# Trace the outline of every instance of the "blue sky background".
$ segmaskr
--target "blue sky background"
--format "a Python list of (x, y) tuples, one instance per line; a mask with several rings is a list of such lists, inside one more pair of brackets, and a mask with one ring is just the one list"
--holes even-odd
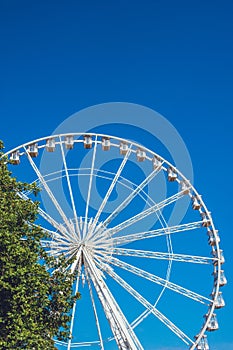
[(0, 63), (0, 138), (4, 140), (7, 150), (25, 142), (51, 133), (64, 119), (83, 108), (96, 104), (115, 101), (132, 102), (152, 108), (167, 118), (180, 133), (190, 153), (194, 169), (194, 183), (212, 213), (221, 237), (221, 245), (225, 253), (226, 262), (224, 268), (228, 278), (228, 284), (224, 289), (224, 297), (228, 306), (219, 312), (220, 330), (214, 334), (216, 350), (233, 349), (232, 297), (233, 293), (232, 274), (232, 203), (233, 193), (232, 189), (233, 75), (233, 5), (232, 1), (126, 1), (48, 1), (33, 2), (29, 1), (1, 0), (0, 5)]

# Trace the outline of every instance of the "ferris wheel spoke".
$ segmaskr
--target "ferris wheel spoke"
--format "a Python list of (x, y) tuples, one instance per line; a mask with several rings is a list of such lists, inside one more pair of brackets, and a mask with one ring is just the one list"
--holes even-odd
[(188, 345), (194, 344), (193, 343), (193, 341), (182, 331), (163, 314), (138, 292), (131, 286), (122, 278), (117, 274), (113, 271), (114, 270), (105, 264), (103, 264), (99, 263), (100, 268), (107, 272), (115, 281), (129, 293), (140, 303), (148, 310), (152, 313), (164, 324), (174, 333)]
[(103, 210), (114, 188), (119, 178), (126, 163), (131, 153), (131, 145), (127, 152), (116, 173), (114, 179), (113, 179), (105, 196), (95, 217), (93, 222), (92, 231), (91, 229), (89, 235), (90, 237), (96, 225)]
[(101, 331), (100, 324), (99, 320), (95, 303), (93, 292), (89, 275), (88, 267), (86, 265), (85, 268), (87, 280), (90, 296), (92, 304), (95, 317), (96, 324), (99, 337), (100, 345), (101, 350), (105, 350), (104, 349), (103, 339)]
[(170, 236), (172, 234), (176, 233), (190, 230), (199, 229), (202, 225), (202, 221), (196, 221), (198, 222), (193, 222), (185, 224), (170, 226), (165, 227), (154, 230), (146, 231), (127, 235), (123, 236), (116, 237), (112, 239), (113, 245), (114, 246), (118, 246), (125, 245), (131, 243), (135, 241), (152, 238), (157, 237), (162, 235), (166, 235)]
[(43, 247), (50, 247), (50, 248), (52, 247), (65, 246), (69, 245), (69, 242), (63, 240), (59, 237), (60, 238), (56, 238), (52, 240), (40, 240), (40, 244), (41, 243)]
[(111, 328), (115, 340), (119, 348), (119, 349), (144, 350), (130, 325), (124, 315), (115, 299), (103, 279), (103, 275), (101, 270), (97, 268), (96, 264), (84, 247), (83, 252), (84, 258), (88, 267), (89, 273), (91, 278), (97, 294), (102, 305), (107, 319)]
[(137, 267), (124, 262), (116, 258), (112, 257), (111, 256), (110, 263), (136, 275), (140, 277), (145, 278), (159, 285), (164, 286), (169, 289), (177, 293), (184, 295), (184, 296), (194, 300), (203, 304), (208, 304), (214, 302), (212, 300), (181, 286), (171, 282), (167, 280), (150, 273)]
[(53, 218), (40, 208), (38, 208), (38, 212), (40, 216), (53, 226), (57, 231), (57, 232), (46, 229), (43, 226), (42, 229), (50, 233), (50, 235), (58, 237), (61, 237), (66, 240), (75, 242), (76, 241), (73, 236), (71, 236), (69, 232), (65, 229), (63, 225), (56, 222)]
[(87, 226), (88, 214), (90, 199), (92, 185), (94, 170), (95, 160), (96, 156), (97, 144), (97, 135), (95, 138), (94, 144), (95, 142), (94, 146), (92, 160), (90, 175), (89, 182), (87, 197), (86, 205), (85, 216), (85, 223), (83, 232), (83, 236), (86, 236), (87, 232)]
[[(205, 333), (206, 329), (210, 331), (219, 328), (214, 311), (225, 305), (220, 288), (226, 281), (222, 267), (224, 257), (219, 244), (220, 238), (213, 222), (212, 217), (201, 196), (177, 167), (149, 149), (132, 141), (109, 135), (74, 133), (47, 136), (21, 145), (5, 154), (15, 169), (24, 166), (26, 159), (32, 171), (27, 177), (42, 188), (41, 200), (44, 194), (53, 210), (46, 213), (47, 205), (38, 208), (38, 221), (30, 226), (32, 232), (41, 232), (40, 247), (57, 263), (54, 268), (46, 267), (49, 274), (66, 271), (71, 274), (73, 284), (72, 291), (77, 292), (83, 277), (82, 271), (86, 276), (86, 283), (83, 300), (84, 308), (91, 306), (94, 332), (89, 331), (90, 324), (80, 317), (78, 309), (79, 304), (76, 300), (70, 312), (71, 320), (69, 326), (70, 336), (67, 341), (54, 340), (58, 347), (68, 349), (90, 347), (104, 349), (112, 346), (121, 350), (144, 350), (135, 333), (136, 328), (140, 324), (151, 326), (156, 317), (171, 332), (191, 349), (209, 348)], [(189, 337), (189, 330), (182, 330), (183, 315), (171, 316), (178, 311), (176, 304), (164, 314), (157, 309), (161, 301), (166, 305), (166, 298), (177, 299), (181, 307), (183, 301), (187, 306), (186, 318), (194, 311), (195, 320), (205, 305), (207, 309), (204, 322), (193, 341)], [(194, 281), (199, 277), (197, 272), (207, 273), (206, 280), (210, 277), (209, 269), (213, 272), (211, 295)], [(160, 175), (166, 176), (168, 187), (167, 195), (158, 202), (155, 195)], [(125, 314), (113, 294), (118, 292), (127, 293), (135, 308), (133, 311), (125, 306), (125, 300), (121, 301), (126, 310)], [(168, 211), (175, 213), (176, 204), (180, 204), (182, 218), (175, 226), (170, 226), (166, 219)], [(110, 213), (105, 212), (114, 192), (117, 187), (125, 194)], [(68, 197), (70, 211), (67, 211), (57, 189), (65, 182), (66, 188), (64, 195)], [(125, 171), (133, 153), (136, 157), (139, 172)], [(96, 178), (98, 180), (97, 191), (104, 190), (104, 194), (97, 204), (96, 211), (92, 205), (95, 201), (94, 188)], [(74, 163), (76, 158), (67, 158), (67, 150), (74, 148), (80, 157), (77, 168)], [(173, 237), (187, 243), (182, 250), (173, 249)], [(75, 341), (78, 324), (83, 321), (87, 322), (78, 342)], [(19, 194), (22, 199), (33, 201), (33, 189)], [(186, 276), (193, 273), (193, 268), (196, 272), (189, 281), (182, 277), (182, 269)], [(164, 275), (152, 268), (164, 264)], [(30, 246), (30, 241), (26, 235), (21, 238), (23, 244)], [(154, 217), (155, 223), (151, 228), (143, 227)], [(56, 154), (60, 154), (62, 170), (56, 162)], [(82, 156), (87, 156), (90, 165), (85, 166)], [(110, 323), (105, 331), (101, 321)], [(157, 291), (156, 295), (149, 293), (148, 287)], [(90, 338), (85, 342), (85, 330), (89, 333)], [(152, 186), (155, 191), (148, 193), (148, 186)], [(119, 151), (122, 156), (120, 162), (116, 155)], [(108, 151), (103, 158), (103, 152), (99, 153), (102, 144), (102, 151)], [(152, 346), (156, 347), (158, 339), (155, 338)], [(172, 267), (174, 263), (178, 269), (174, 269), (172, 278)], [(207, 231), (208, 239), (203, 236), (203, 231)], [(60, 259), (67, 262), (60, 267)], [(85, 188), (75, 189), (83, 183)], [(145, 175), (141, 181), (137, 175)], [(186, 195), (189, 202), (181, 198)], [(82, 198), (83, 189), (86, 195)], [(106, 164), (102, 170), (101, 164)], [(211, 286), (210, 280), (206, 286)], [(117, 288), (112, 291), (112, 286)]]
[(69, 231), (70, 235), (74, 237), (75, 239), (75, 236), (69, 221), (66, 216), (51, 190), (47, 184), (43, 176), (36, 165), (26, 148), (25, 146), (24, 148), (26, 153), (30, 164), (35, 172), (37, 174), (38, 178), (43, 186), (49, 197), (57, 210), (65, 223)]
[(210, 257), (197, 256), (181, 254), (177, 254), (166, 252), (167, 253), (161, 252), (150, 251), (131, 249), (117, 248), (113, 248), (112, 251), (113, 255), (130, 256), (135, 257), (148, 258), (166, 260), (170, 260), (184, 262), (193, 263), (204, 264), (208, 264), (213, 263), (214, 259)]
[[(67, 231), (62, 224), (60, 224), (55, 220), (47, 213), (41, 208), (39, 206), (38, 211), (39, 215), (44, 219), (59, 232), (54, 232), (44, 228), (43, 226), (42, 229), (49, 232), (50, 232), (54, 234), (62, 236), (70, 241), (70, 240), (74, 240), (73, 239)], [(25, 193), (19, 192), (18, 191), (18, 195), (23, 199), (32, 201), (31, 200)]]
[(147, 209), (124, 221), (118, 225), (114, 227), (109, 229), (109, 233), (112, 235), (132, 225), (145, 218), (153, 213), (155, 213), (160, 210), (181, 198), (184, 196), (184, 191), (182, 191), (172, 196), (167, 198), (159, 203), (154, 204), (154, 205)]
[(75, 222), (76, 228), (79, 238), (80, 240), (81, 238), (81, 237), (78, 220), (77, 215), (76, 207), (75, 205), (73, 193), (70, 181), (69, 172), (68, 174), (67, 164), (64, 152), (64, 146), (62, 142), (61, 137), (59, 136), (61, 152), (62, 153), (62, 157), (65, 170), (66, 177), (67, 183), (69, 189), (69, 193), (71, 201), (73, 211), (74, 215)]
[(53, 249), (50, 251), (50, 255), (54, 257), (58, 257), (62, 255), (68, 259), (72, 259), (70, 258), (77, 252), (77, 248), (70, 248), (68, 249), (64, 247), (59, 248), (61, 249)]
[[(79, 285), (80, 279), (81, 268), (82, 260), (82, 256), (81, 258), (82, 253), (82, 249), (78, 249), (80, 250), (77, 252), (75, 261), (72, 264), (71, 269), (71, 273), (75, 273), (74, 272), (77, 267), (78, 272), (77, 273), (77, 275), (75, 289), (75, 296), (78, 292)], [(75, 299), (75, 303), (74, 301), (71, 317), (70, 328), (70, 334), (68, 343), (67, 348), (67, 350), (70, 350), (72, 344), (72, 340), (74, 324), (75, 313), (76, 313), (77, 302)]]
[(161, 171), (162, 167), (158, 168), (160, 169), (157, 168), (154, 170), (137, 186), (123, 202), (110, 214), (104, 222), (104, 225), (108, 225), (123, 209), (128, 206), (129, 203), (142, 191), (144, 187), (148, 185), (151, 180)]
[(33, 226), (38, 227), (47, 233), (50, 240), (47, 240), (48, 244), (50, 241), (50, 243), (54, 242), (58, 242), (66, 244), (70, 244), (70, 236), (66, 235), (65, 233), (61, 232), (61, 229), (58, 233), (58, 231), (53, 231), (48, 229), (43, 226), (39, 226), (34, 224)]

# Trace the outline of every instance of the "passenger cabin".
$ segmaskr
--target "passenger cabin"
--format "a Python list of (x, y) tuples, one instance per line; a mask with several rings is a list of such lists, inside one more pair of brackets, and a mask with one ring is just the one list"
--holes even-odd
[(108, 137), (102, 137), (102, 150), (106, 151), (110, 150), (110, 144), (111, 146), (110, 139), (109, 137)]
[(185, 180), (184, 180), (180, 181), (181, 192), (182, 190), (184, 194), (188, 194), (189, 192), (189, 186)]
[(16, 152), (12, 152), (10, 156), (10, 160), (13, 165), (18, 165), (20, 162), (20, 158), (19, 151), (14, 151)]
[(216, 246), (217, 245), (215, 244), (220, 242), (220, 238), (217, 230), (215, 230), (215, 233), (213, 230), (209, 230), (207, 231), (208, 237), (208, 244), (212, 246)]
[[(226, 285), (227, 284), (227, 280), (224, 273), (224, 270), (220, 270), (220, 273), (219, 284), (221, 287)], [(217, 285), (218, 279), (218, 270), (217, 270), (213, 273), (214, 277), (214, 281), (215, 285)]]
[(27, 151), (31, 157), (37, 157), (38, 155), (38, 144), (36, 143), (34, 144), (32, 144), (28, 146)]
[(167, 170), (168, 174), (168, 181), (173, 182), (177, 179), (177, 174), (173, 168), (171, 167), (170, 166)]
[[(213, 250), (212, 253), (212, 255), (215, 260), (214, 259), (214, 264), (215, 266), (218, 265), (218, 254), (217, 250)], [(220, 263), (223, 264), (225, 263), (225, 259), (223, 253), (223, 252), (220, 248), (219, 253), (220, 255), (219, 260), (220, 258)]]
[(74, 145), (74, 140), (72, 135), (69, 135), (65, 136), (65, 145), (66, 149), (71, 150), (69, 149), (73, 149)]
[[(222, 295), (222, 292), (219, 292), (215, 301), (215, 308), (218, 309), (223, 308), (225, 306), (225, 302)], [(214, 297), (214, 293), (212, 293), (212, 300)]]
[(202, 212), (201, 214), (202, 220), (202, 226), (205, 227), (209, 227), (211, 224), (210, 218), (209, 218), (207, 213), (206, 212)]
[(49, 152), (54, 152), (55, 148), (55, 139), (53, 138), (49, 138), (51, 139), (47, 139), (46, 144), (46, 150)]
[[(208, 350), (210, 349), (208, 343), (207, 338), (208, 337), (204, 334), (201, 338), (198, 345), (196, 347), (197, 350)], [(200, 336), (198, 335), (194, 337), (196, 338), (194, 339), (196, 339)]]
[[(218, 330), (219, 327), (217, 319), (216, 314), (213, 314), (210, 319), (207, 325), (207, 326), (206, 330), (209, 331), (213, 331)], [(207, 313), (205, 316), (206, 320), (207, 319), (209, 315)]]
[(92, 137), (89, 135), (84, 135), (84, 148), (86, 149), (90, 149), (92, 146)]
[(126, 154), (128, 150), (128, 144), (127, 143), (122, 141), (120, 144), (120, 154), (122, 155), (126, 155)]
[(194, 210), (198, 210), (202, 207), (201, 206), (200, 200), (199, 200), (197, 195), (193, 195), (192, 198), (192, 207)]
[(162, 164), (161, 160), (158, 156), (154, 156), (152, 160), (153, 168), (154, 170), (158, 169), (157, 170), (161, 168)]
[(143, 162), (146, 158), (146, 153), (143, 149), (139, 148), (138, 148), (136, 152), (137, 160), (139, 162)]

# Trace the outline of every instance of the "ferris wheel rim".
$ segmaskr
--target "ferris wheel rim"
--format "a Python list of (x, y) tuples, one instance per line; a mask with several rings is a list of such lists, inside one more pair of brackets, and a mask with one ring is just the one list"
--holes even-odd
[[(4, 156), (8, 156), (12, 153), (24, 148), (32, 144), (38, 143), (52, 138), (58, 138), (61, 144), (65, 143), (61, 139), (62, 137), (69, 136), (82, 137), (85, 135), (89, 135), (92, 137), (96, 136), (96, 145), (97, 143), (97, 137), (107, 137), (119, 141), (125, 141), (137, 148), (139, 147), (141, 148), (151, 155), (159, 157), (160, 160), (168, 166), (175, 170), (179, 177), (189, 185), (192, 192), (195, 196), (197, 196), (204, 210), (207, 214), (211, 224), (211, 227), (215, 236), (216, 236), (217, 232), (212, 217), (209, 212), (205, 203), (195, 188), (183, 174), (171, 163), (152, 150), (136, 142), (122, 138), (110, 135), (97, 133), (83, 133), (81, 132), (77, 133), (67, 133), (55, 135), (46, 136), (32, 141), (30, 141), (12, 149), (4, 154)], [(213, 301), (208, 311), (208, 315), (204, 324), (200, 331), (198, 336), (193, 344), (190, 349), (194, 349), (204, 335), (207, 328), (208, 323), (214, 313), (215, 309), (215, 301), (219, 293), (220, 285), (220, 274), (221, 268), (220, 253), (220, 249), (218, 241), (216, 241), (217, 263), (217, 279), (215, 282), (213, 290), (214, 290), (214, 296)], [(46, 144), (39, 146), (39, 148), (45, 148)], [(176, 180), (178, 183), (179, 185), (179, 180)], [(79, 141), (83, 143), (83, 140)], [(163, 168), (163, 170), (168, 168)]]

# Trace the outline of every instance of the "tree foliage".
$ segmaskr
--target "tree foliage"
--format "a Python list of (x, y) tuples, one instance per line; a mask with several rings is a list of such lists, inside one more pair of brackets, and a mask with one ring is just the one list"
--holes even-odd
[[(72, 297), (72, 285), (74, 276), (67, 272), (65, 258), (57, 260), (48, 256), (39, 241), (45, 237), (45, 233), (36, 223), (39, 202), (21, 199), (18, 192), (31, 190), (36, 195), (39, 189), (33, 184), (22, 183), (13, 178), (8, 168), (8, 161), (0, 150), (0, 349), (16, 349), (39, 350), (56, 349), (52, 338), (56, 337), (61, 340), (66, 339), (69, 335), (70, 311), (74, 302), (78, 295)], [(0, 149), (4, 148), (1, 142)]]

